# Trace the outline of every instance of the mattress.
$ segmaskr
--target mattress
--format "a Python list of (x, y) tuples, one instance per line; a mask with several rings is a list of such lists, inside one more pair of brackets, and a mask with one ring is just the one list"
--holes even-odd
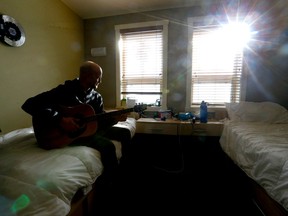
[[(69, 146), (59, 149), (45, 150), (38, 147), (34, 134), (33, 127), (15, 130), (0, 137), (0, 209), (1, 215), (10, 216), (14, 215), (23, 216), (27, 215), (40, 216), (50, 215), (57, 216), (67, 215), (69, 213), (71, 201), (76, 192), (80, 190), (84, 193), (88, 193), (91, 186), (102, 173), (103, 169), (100, 154), (97, 150), (84, 146)], [(132, 118), (128, 118), (126, 122), (118, 123), (115, 127), (123, 127), (129, 129), (131, 133), (131, 137), (135, 135), (136, 120)], [(118, 159), (121, 159), (121, 143), (113, 140), (115, 146)]]
[(288, 211), (288, 124), (282, 123), (252, 122), (246, 122), (225, 120), (222, 135), (220, 139), (220, 144), (223, 150), (246, 174), (264, 188), (269, 196), (281, 205)]

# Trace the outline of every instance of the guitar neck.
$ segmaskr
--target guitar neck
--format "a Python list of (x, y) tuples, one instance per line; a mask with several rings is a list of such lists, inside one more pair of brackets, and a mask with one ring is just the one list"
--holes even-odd
[(108, 119), (114, 117), (112, 116), (116, 116), (127, 113), (134, 111), (134, 108), (126, 108), (128, 109), (124, 109), (113, 111), (103, 113), (94, 115), (92, 116), (85, 117), (84, 121), (87, 122), (94, 121), (96, 120), (108, 118)]
[(124, 109), (116, 110), (112, 111), (108, 111), (102, 114), (99, 114), (99, 116), (107, 117), (111, 116), (115, 116), (131, 112), (135, 111), (134, 110), (134, 108), (128, 108)]

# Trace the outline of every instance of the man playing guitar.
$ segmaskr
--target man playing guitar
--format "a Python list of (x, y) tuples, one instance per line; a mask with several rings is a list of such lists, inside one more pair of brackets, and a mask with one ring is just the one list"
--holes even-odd
[[(115, 147), (106, 134), (114, 134), (108, 131), (119, 121), (126, 121), (127, 115), (123, 114), (113, 115), (108, 118), (100, 118), (101, 114), (105, 114), (103, 100), (101, 95), (97, 89), (102, 80), (103, 72), (101, 67), (97, 64), (91, 61), (86, 61), (80, 66), (79, 77), (72, 80), (68, 80), (54, 88), (48, 91), (39, 94), (26, 100), (21, 108), (26, 112), (32, 116), (33, 127), (39, 146), (47, 150), (55, 148), (60, 148), (69, 145), (71, 146), (80, 145), (88, 146), (97, 149), (101, 154), (101, 158), (104, 168), (105, 177), (110, 178), (115, 172), (115, 170), (118, 166), (118, 161), (116, 156)], [(82, 118), (98, 116), (100, 116), (88, 122), (82, 121)], [(122, 134), (124, 140), (129, 139), (125, 136), (131, 136), (128, 130), (126, 134)]]

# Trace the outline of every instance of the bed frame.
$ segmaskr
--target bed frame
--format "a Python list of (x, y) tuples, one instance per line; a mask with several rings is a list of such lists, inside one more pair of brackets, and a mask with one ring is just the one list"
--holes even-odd
[(287, 216), (288, 214), (288, 213), (279, 203), (272, 199), (260, 185), (253, 180), (247, 176), (250, 182), (252, 191), (252, 199), (253, 199), (255, 203), (263, 213), (266, 216)]
[(243, 175), (243, 181), (245, 181), (245, 185), (247, 186), (249, 195), (250, 195), (254, 203), (262, 213), (263, 215), (264, 216), (288, 216), (288, 212), (277, 202), (269, 196), (265, 190), (255, 181), (246, 174), (242, 169), (238, 167), (228, 155), (223, 151), (223, 153), (227, 159), (228, 163), (232, 163), (232, 169), (235, 169), (237, 173), (239, 173), (242, 177)]
[(89, 216), (93, 214), (93, 206), (92, 202), (95, 195), (96, 188), (95, 187), (86, 195), (84, 195), (79, 192), (80, 193), (76, 193), (72, 201), (71, 205), (71, 209), (69, 214), (67, 215), (70, 216)]
[(71, 209), (68, 215), (66, 216), (93, 216), (98, 214), (96, 213), (100, 211), (97, 204), (97, 200), (101, 199), (102, 194), (104, 194), (102, 192), (107, 186), (104, 180), (99, 176), (95, 183), (92, 185), (92, 189), (85, 195), (84, 196), (83, 191), (78, 191), (73, 198), (71, 204)]

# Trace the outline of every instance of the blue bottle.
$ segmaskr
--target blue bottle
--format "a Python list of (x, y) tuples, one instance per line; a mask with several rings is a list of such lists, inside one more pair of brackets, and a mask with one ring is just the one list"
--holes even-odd
[(200, 105), (200, 122), (203, 123), (207, 123), (208, 119), (208, 114), (207, 103), (203, 101), (202, 101)]

